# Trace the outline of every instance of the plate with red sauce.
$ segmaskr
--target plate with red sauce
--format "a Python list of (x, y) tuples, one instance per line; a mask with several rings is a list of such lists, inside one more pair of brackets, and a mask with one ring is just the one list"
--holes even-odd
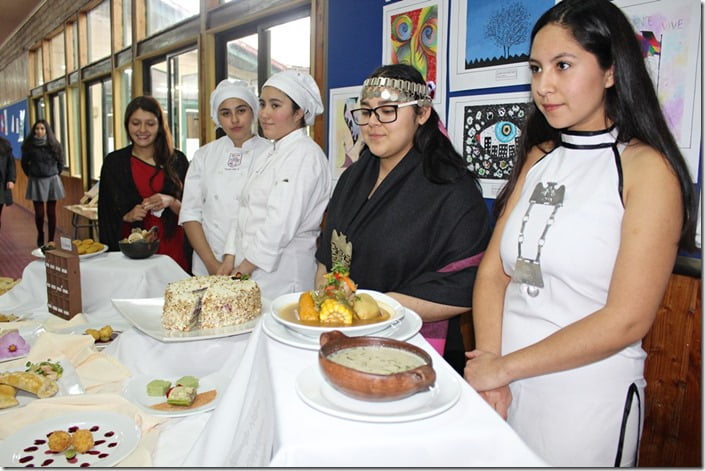
[[(0, 443), (0, 467), (109, 467), (118, 464), (135, 450), (141, 437), (141, 430), (132, 417), (121, 414), (101, 411), (89, 411), (80, 413), (74, 413), (55, 417), (31, 424), (21, 429)], [(94, 446), (84, 454), (77, 453), (74, 458), (68, 459), (63, 452), (52, 452), (48, 446), (48, 437), (53, 431), (61, 430), (71, 433), (79, 429), (89, 429), (93, 436)]]

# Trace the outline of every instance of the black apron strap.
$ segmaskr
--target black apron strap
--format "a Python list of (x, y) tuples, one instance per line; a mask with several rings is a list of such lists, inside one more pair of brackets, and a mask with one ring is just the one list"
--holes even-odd
[(637, 430), (636, 453), (634, 464), (638, 464), (640, 438), (641, 410), (641, 398), (637, 386), (633, 382), (629, 388), (627, 393), (620, 430), (620, 433), (617, 452), (614, 467), (621, 467), (622, 454), (627, 425), (628, 420), (634, 396), (636, 396), (638, 403), (638, 419)]

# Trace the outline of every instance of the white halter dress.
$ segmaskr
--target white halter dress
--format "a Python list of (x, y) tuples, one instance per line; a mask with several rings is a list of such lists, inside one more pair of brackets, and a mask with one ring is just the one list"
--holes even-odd
[[(605, 305), (620, 241), (620, 231), (624, 211), (621, 194), (622, 181), (620, 153), (624, 146), (616, 144), (617, 129), (598, 132), (563, 132), (561, 145), (538, 161), (529, 171), (518, 203), (509, 216), (501, 241), (501, 255), (505, 272), (512, 277), (505, 294), (502, 330), (502, 353), (506, 354), (536, 343), (565, 326), (589, 315)], [(645, 354), (639, 341), (608, 358), (579, 368), (520, 380), (510, 384), (513, 397), (507, 421), (530, 446), (550, 464), (557, 466), (634, 466), (643, 418), (644, 368)]]

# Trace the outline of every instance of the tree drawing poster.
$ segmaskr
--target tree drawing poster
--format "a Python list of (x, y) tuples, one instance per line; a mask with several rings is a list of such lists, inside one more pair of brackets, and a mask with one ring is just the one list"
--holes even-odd
[(333, 181), (336, 182), (342, 172), (358, 159), (361, 150), (364, 145), (359, 127), (352, 118), (351, 110), (360, 107), (359, 98), (361, 86), (330, 89), (329, 110), (329, 131), (328, 158), (331, 166)]
[(700, 37), (701, 25), (700, 2), (696, 0), (619, 0), (614, 3), (623, 10), (631, 22), (642, 48), (642, 53), (658, 96), (661, 107), (671, 132), (675, 138), (689, 166), (693, 181), (697, 181), (700, 156), (701, 126), (701, 89), (700, 66), (697, 58), (701, 54)]
[(437, 0), (405, 0), (384, 6), (383, 45), (383, 64), (403, 63), (413, 66), (421, 73), (429, 87), (433, 100), (433, 106), (443, 119), (445, 115), (446, 49), (447, 37), (445, 2)]
[(532, 103), (529, 92), (518, 92), (516, 93), (494, 94), (460, 97), (452, 97), (450, 101), (449, 134), (456, 150), (461, 154), (468, 164), (468, 168), (476, 174), (480, 180), (484, 198), (495, 198), (497, 194), (508, 178), (512, 170), (522, 130)]
[(459, 0), (451, 2), (450, 79), (450, 91), (528, 84), (530, 80), (528, 63), (531, 29), (538, 18), (555, 4), (555, 0), (496, 0), (489, 2), (482, 0)]

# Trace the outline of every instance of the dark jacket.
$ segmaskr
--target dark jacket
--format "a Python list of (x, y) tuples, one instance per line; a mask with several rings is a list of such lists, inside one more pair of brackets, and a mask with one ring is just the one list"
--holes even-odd
[[(100, 241), (108, 246), (110, 251), (116, 251), (120, 249), (118, 243), (122, 236), (123, 216), (143, 200), (140, 195), (132, 175), (131, 166), (132, 144), (108, 154), (104, 159), (100, 174), (98, 206), (99, 227)], [(182, 152), (175, 150), (174, 169), (179, 178), (183, 182), (185, 178), (189, 163), (186, 157)], [(167, 208), (162, 217), (168, 237), (173, 233), (178, 225), (178, 216)], [(161, 193), (177, 197), (179, 191), (169, 179), (165, 179), (164, 187)], [(140, 227), (140, 221), (133, 223), (134, 227)]]
[(7, 182), (16, 182), (16, 165), (9, 142), (3, 139), (6, 142), (0, 143), (0, 205), (13, 205), (12, 190), (7, 189)]
[(44, 178), (60, 174), (65, 164), (63, 151), (59, 145), (54, 149), (48, 144), (38, 145), (34, 139), (30, 142), (22, 147), (21, 165), (24, 172), (28, 177), (39, 178)]

